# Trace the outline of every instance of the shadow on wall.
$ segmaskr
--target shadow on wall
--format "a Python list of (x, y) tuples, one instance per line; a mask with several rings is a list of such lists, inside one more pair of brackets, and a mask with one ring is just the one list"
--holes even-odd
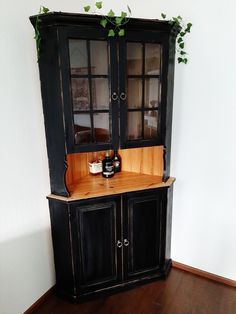
[(27, 309), (48, 290), (55, 284), (55, 275), (53, 257), (53, 253), (51, 235), (51, 229), (45, 229), (34, 233), (25, 235), (5, 242), (0, 242), (0, 314), (18, 314), (22, 313)]

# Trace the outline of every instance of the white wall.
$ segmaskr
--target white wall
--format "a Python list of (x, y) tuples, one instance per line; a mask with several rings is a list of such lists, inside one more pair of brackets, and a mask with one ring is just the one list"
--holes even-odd
[[(236, 203), (234, 195), (236, 168), (236, 146), (234, 136), (236, 132), (235, 74), (236, 64), (235, 53), (236, 47), (234, 19), (236, 4), (234, 0), (229, 0), (224, 3), (217, 1), (170, 0), (154, 1), (129, 0), (128, 3), (135, 17), (159, 18), (161, 12), (165, 12), (169, 16), (179, 14), (194, 24), (192, 33), (188, 39), (189, 62), (188, 66), (176, 65), (173, 129), (172, 162), (172, 175), (177, 177), (174, 196), (173, 221), (172, 256), (174, 260), (232, 279), (236, 281), (236, 252), (235, 239)], [(83, 5), (90, 2), (52, 0), (48, 1), (30, 0), (21, 1), (1, 0), (0, 12), (0, 138), (1, 146), (0, 163), (1, 167), (0, 228), (0, 314), (18, 314), (24, 311), (55, 283), (48, 207), (45, 197), (50, 191), (40, 89), (33, 32), (28, 16), (37, 13), (40, 4), (47, 6), (53, 11), (81, 12)], [(106, 1), (106, 8), (125, 9), (127, 1), (118, 1)]]

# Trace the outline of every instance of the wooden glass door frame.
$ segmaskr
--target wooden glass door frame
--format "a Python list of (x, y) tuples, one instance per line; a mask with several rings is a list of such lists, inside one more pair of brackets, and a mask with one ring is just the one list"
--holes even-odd
[[(65, 131), (66, 149), (67, 153), (87, 152), (111, 149), (118, 146), (118, 129), (119, 99), (111, 96), (114, 92), (118, 96), (118, 79), (117, 75), (118, 71), (118, 65), (116, 43), (114, 39), (108, 39), (107, 34), (105, 30), (92, 27), (87, 27), (79, 25), (81, 26), (68, 28), (62, 27), (58, 27), (58, 43), (59, 55), (61, 67), (61, 96), (63, 99), (64, 125)], [(101, 143), (75, 144), (74, 128), (73, 105), (71, 91), (71, 81), (69, 58), (69, 39), (98, 40), (107, 41), (109, 46), (110, 64), (108, 64), (108, 79), (110, 83), (110, 89), (111, 95), (109, 95), (111, 107), (109, 112), (112, 126), (111, 131), (111, 143)], [(93, 114), (93, 111), (88, 114)]]
[[(137, 32), (127, 30), (126, 35), (124, 39), (120, 41), (119, 48), (119, 84), (120, 94), (123, 93), (127, 96), (126, 85), (127, 76), (126, 71), (126, 42), (141, 43), (143, 44), (148, 43), (160, 44), (162, 48), (162, 61), (160, 77), (161, 87), (161, 96), (160, 105), (158, 111), (159, 138), (154, 139), (147, 139), (127, 140), (127, 99), (120, 99), (120, 148), (128, 148), (149, 146), (162, 145), (164, 144), (164, 136), (166, 116), (166, 109), (167, 83), (168, 63), (169, 55), (168, 57), (169, 41), (169, 35), (164, 33), (153, 32), (145, 31), (140, 30), (137, 34)], [(142, 107), (140, 111), (141, 112), (146, 111)]]

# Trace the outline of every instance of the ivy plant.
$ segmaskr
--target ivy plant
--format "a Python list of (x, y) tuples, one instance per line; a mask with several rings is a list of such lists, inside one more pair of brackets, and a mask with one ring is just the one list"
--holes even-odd
[[(178, 17), (172, 17), (169, 21), (170, 24), (174, 26), (174, 25), (180, 28), (180, 32), (178, 34), (176, 39), (177, 41), (177, 52), (178, 56), (177, 57), (178, 63), (182, 63), (187, 64), (188, 60), (188, 55), (186, 51), (185, 50), (185, 38), (186, 34), (191, 33), (192, 23), (188, 22), (190, 23), (185, 24), (182, 17), (180, 16), (176, 16)], [(162, 13), (161, 16), (165, 21), (166, 18), (166, 14)]]
[[(108, 37), (123, 36), (125, 35), (125, 32), (124, 25), (128, 23), (130, 19), (131, 14), (131, 10), (129, 6), (127, 6), (128, 12), (122, 11), (119, 16), (115, 16), (114, 10), (110, 9), (109, 11), (106, 15), (102, 15), (102, 17), (100, 21), (100, 25), (103, 27), (108, 29)], [(103, 6), (103, 3), (104, 2), (100, 1), (95, 3), (95, 9), (101, 10)], [(91, 7), (90, 5), (86, 5), (85, 7), (84, 5), (84, 11), (87, 13), (91, 12)], [(92, 13), (96, 13), (96, 10), (92, 12)]]
[[(119, 16), (116, 16), (113, 10), (111, 8), (106, 15), (102, 15), (100, 22), (100, 25), (108, 30), (108, 37), (123, 36), (125, 35), (125, 31), (124, 26), (129, 22), (131, 14), (131, 10), (129, 6), (127, 6), (128, 12), (122, 11)], [(182, 63), (187, 64), (188, 60), (187, 53), (185, 50), (185, 41), (184, 41), (186, 34), (190, 33), (192, 27), (192, 23), (185, 24), (181, 16), (176, 16), (178, 17), (173, 17), (168, 21), (171, 25), (176, 26), (180, 29), (179, 33), (177, 35), (177, 46), (176, 51), (177, 49), (178, 58), (177, 56), (178, 63)], [(49, 8), (40, 5), (39, 13), (36, 18), (35, 27), (35, 34), (34, 38), (36, 41), (37, 57), (39, 61), (41, 49), (41, 39), (42, 41), (40, 30), (41, 19), (41, 15), (49, 12)], [(92, 13), (95, 14), (97, 9), (101, 10), (103, 6), (103, 1), (95, 2), (95, 11), (91, 12), (91, 6), (87, 5), (83, 8), (86, 13)], [(166, 14), (162, 13), (161, 15), (162, 19), (166, 20)]]
[(35, 34), (34, 38), (36, 41), (37, 57), (38, 61), (39, 60), (41, 47), (41, 40), (42, 40), (40, 31), (40, 27), (41, 21), (40, 14), (44, 14), (49, 12), (49, 9), (43, 6), (40, 6), (39, 13), (39, 15), (37, 15), (35, 25)]

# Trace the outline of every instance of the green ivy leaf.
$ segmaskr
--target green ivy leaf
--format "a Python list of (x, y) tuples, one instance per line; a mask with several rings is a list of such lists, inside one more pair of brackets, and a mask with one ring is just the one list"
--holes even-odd
[(185, 51), (181, 50), (180, 53), (180, 55), (186, 55), (187, 53)]
[(187, 64), (188, 60), (189, 59), (185, 58), (183, 59), (183, 63)]
[(120, 29), (118, 33), (118, 34), (120, 37), (125, 35), (125, 30), (124, 29)]
[(188, 23), (186, 28), (185, 31), (186, 32), (190, 33), (191, 27), (192, 27), (192, 23)]
[(96, 2), (95, 5), (98, 9), (101, 9), (102, 7), (102, 1), (98, 2)]
[(108, 37), (114, 37), (115, 35), (115, 33), (113, 29), (110, 29), (108, 33)]
[(107, 15), (109, 17), (114, 17), (115, 15), (115, 14), (111, 8)]
[(100, 26), (101, 24), (105, 29), (108, 22), (106, 19), (102, 19), (100, 22)]
[(161, 16), (164, 20), (166, 18), (166, 14), (162, 13), (161, 12)]
[(124, 18), (127, 16), (127, 13), (122, 11), (121, 13), (121, 17)]
[(115, 20), (116, 25), (121, 25), (121, 23), (123, 19), (122, 17), (116, 17)]
[(179, 57), (178, 57), (177, 61), (178, 59), (178, 63), (182, 63), (183, 62), (183, 58)]
[(179, 45), (180, 48), (183, 49), (184, 49), (184, 42), (181, 42)]
[(48, 13), (49, 11), (49, 9), (48, 8), (43, 6), (42, 9), (42, 13)]
[(179, 43), (183, 42), (183, 41), (182, 37), (179, 37), (177, 41)]
[(175, 24), (180, 25), (180, 22), (179, 22), (178, 18), (174, 17), (172, 19)]
[(182, 36), (182, 37), (186, 35), (186, 33), (184, 32), (180, 32), (180, 36)]
[(85, 12), (88, 12), (90, 10), (91, 6), (89, 5), (85, 6), (83, 7), (85, 8), (83, 8)]
[(131, 14), (131, 10), (129, 6), (127, 4), (127, 8), (130, 14)]

